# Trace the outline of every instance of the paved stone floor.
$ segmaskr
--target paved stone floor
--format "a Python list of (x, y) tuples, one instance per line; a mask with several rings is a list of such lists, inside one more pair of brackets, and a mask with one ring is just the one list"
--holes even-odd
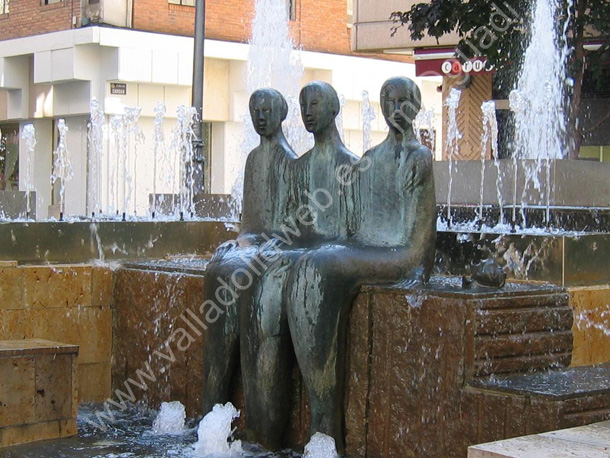
[[(81, 405), (79, 409), (78, 422), (79, 435), (75, 437), (43, 441), (0, 449), (0, 458), (132, 458), (195, 457), (193, 446), (197, 439), (196, 435), (197, 421), (187, 422), (188, 431), (179, 436), (159, 436), (151, 433), (151, 427), (157, 412), (131, 407), (124, 412), (117, 413), (114, 421), (105, 431), (98, 427), (92, 426), (91, 421), (99, 424), (95, 414), (100, 405)], [(247, 453), (244, 457), (277, 458), (297, 458), (301, 456), (291, 451), (273, 454), (262, 451), (254, 445), (244, 444), (243, 448)]]
[(588, 458), (606, 458), (610, 456), (610, 420), (585, 426), (514, 438), (470, 447), (468, 455), (469, 458)]

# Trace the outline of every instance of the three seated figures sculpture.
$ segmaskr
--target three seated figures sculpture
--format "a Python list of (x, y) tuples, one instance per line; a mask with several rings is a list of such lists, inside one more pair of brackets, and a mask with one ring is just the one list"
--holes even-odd
[(254, 91), (249, 106), (255, 130), (260, 136), (260, 145), (251, 152), (246, 162), (242, 224), (237, 240), (220, 245), (209, 264), (205, 284), (205, 298), (223, 305), (214, 322), (209, 325), (204, 344), (204, 414), (216, 404), (228, 401), (231, 379), (239, 359), (241, 365), (247, 425), (256, 441), (271, 449), (281, 448), (290, 412), (290, 386), (292, 362), (294, 354), (308, 393), (311, 410), (310, 436), (319, 431), (334, 438), (339, 452), (344, 449), (343, 412), (347, 323), (352, 302), (363, 284), (412, 284), (428, 280), (434, 261), (436, 230), (436, 208), (431, 152), (415, 139), (412, 122), (420, 108), (421, 94), (414, 82), (401, 76), (386, 81), (381, 89), (381, 109), (390, 130), (386, 139), (359, 158), (346, 149), (334, 123), (341, 107), (335, 90), (327, 83), (311, 82), (300, 93), (301, 114), (306, 128), (315, 137), (314, 147), (299, 158), (286, 142), (281, 126), (289, 108), (281, 94), (271, 88)]

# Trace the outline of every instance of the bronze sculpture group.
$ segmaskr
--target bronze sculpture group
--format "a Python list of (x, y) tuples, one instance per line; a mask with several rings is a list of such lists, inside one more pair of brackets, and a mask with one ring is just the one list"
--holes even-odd
[(385, 82), (381, 90), (381, 108), (389, 129), (387, 139), (358, 158), (344, 146), (335, 123), (341, 105), (335, 91), (328, 83), (314, 82), (303, 87), (299, 98), (304, 125), (315, 138), (314, 148), (298, 158), (285, 139), (281, 125), (289, 110), (281, 93), (271, 89), (261, 89), (252, 94), (249, 107), (254, 127), (260, 138), (260, 145), (251, 152), (246, 163), (241, 231), (237, 240), (220, 245), (207, 268), (204, 296), (222, 305), (223, 312), (207, 331), (204, 344), (204, 414), (215, 405), (228, 401), (231, 378), (237, 364), (241, 363), (247, 423), (256, 440), (269, 448), (280, 448), (289, 419), (291, 359), (295, 356), (307, 390), (311, 408), (310, 435), (321, 432), (334, 438), (339, 452), (344, 448), (343, 415), (346, 331), (350, 307), (360, 287), (365, 284), (390, 284), (427, 281), (433, 264), (436, 229), (436, 209), (431, 152), (415, 139), (412, 122), (420, 107), (420, 93), (414, 82), (404, 77), (396, 77)]

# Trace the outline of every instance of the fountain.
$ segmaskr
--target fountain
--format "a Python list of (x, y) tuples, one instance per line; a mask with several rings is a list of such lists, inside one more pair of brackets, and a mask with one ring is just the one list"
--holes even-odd
[(59, 134), (57, 149), (54, 151), (53, 172), (51, 176), (51, 181), (52, 185), (59, 181), (58, 203), (59, 207), (59, 220), (62, 221), (65, 213), (65, 190), (66, 182), (72, 179), (73, 175), (72, 166), (68, 154), (66, 142), (66, 137), (68, 130), (64, 119), (60, 119), (57, 126)]
[[(349, 342), (346, 417), (348, 448), (357, 456), (403, 456), (408, 453), (450, 456), (455, 450), (433, 448), (439, 443), (455, 443), (458, 450), (475, 442), (589, 421), (597, 417), (587, 406), (600, 400), (588, 392), (576, 400), (563, 401), (555, 391), (532, 396), (511, 379), (514, 370), (564, 369), (571, 363), (581, 365), (610, 359), (594, 347), (605, 345), (608, 289), (608, 214), (602, 197), (596, 198), (593, 209), (583, 209), (584, 200), (571, 190), (592, 179), (603, 184), (604, 174), (597, 174), (593, 164), (584, 164), (582, 176), (577, 165), (560, 160), (554, 139), (535, 138), (510, 161), (499, 160), (495, 150), (497, 129), (491, 103), (481, 107), (485, 120), (481, 151), (491, 145), (492, 159), (469, 165), (456, 161), (458, 130), (453, 122), (447, 144), (450, 164), (435, 164), (437, 177), (446, 174), (450, 186), (437, 188), (437, 196), (447, 196), (447, 206), (439, 208), (439, 234), (436, 272), (451, 276), (467, 275), (469, 262), (497, 256), (511, 279), (546, 281), (568, 288), (566, 292), (548, 285), (536, 287), (509, 284), (503, 292), (482, 288), (463, 293), (457, 280), (436, 277), (429, 289), (364, 287), (354, 304), (348, 335)], [(32, 223), (35, 137), (33, 126), (24, 129), (26, 161), (21, 172), (28, 198), (24, 225), (0, 224), (0, 269), (12, 286), (0, 285), (16, 304), (25, 299), (47, 323), (61, 323), (66, 332), (80, 333), (81, 328), (100, 336), (104, 352), (81, 343), (82, 377), (91, 385), (102, 382), (101, 369), (112, 366), (112, 386), (126, 395), (113, 401), (120, 406), (130, 395), (156, 408), (164, 401), (181, 399), (190, 418), (201, 414), (201, 327), (197, 317), (202, 295), (207, 258), (221, 243), (236, 236), (235, 216), (221, 221), (199, 221), (195, 216), (191, 171), (183, 165), (190, 160), (193, 112), (187, 107), (180, 107), (177, 124), (168, 143), (164, 132), (165, 106), (156, 106), (154, 124), (153, 179), (146, 202), (137, 179), (144, 154), (126, 155), (139, 141), (137, 108), (106, 120), (98, 105), (92, 100), (88, 166), (90, 185), (86, 221), (64, 215), (65, 222)], [(283, 71), (266, 70), (265, 76), (251, 77), (251, 89), (273, 84), (286, 94), (289, 107), (287, 136), (299, 154), (311, 147), (298, 120), (299, 65), (291, 56), (292, 48), (281, 45), (278, 57), (269, 58), (267, 45), (257, 48), (256, 39), (274, 43), (269, 18), (285, 18), (274, 1), (258, 2), (275, 13), (260, 16), (252, 48), (252, 60), (278, 62)], [(287, 433), (290, 443), (303, 447), (307, 439), (303, 426), (309, 422), (306, 394), (295, 369), (293, 399), (295, 406)], [(150, 448), (140, 426), (122, 432), (130, 441), (102, 453), (148, 453)], [(534, 111), (549, 120), (545, 107), (532, 110), (525, 98), (527, 83), (520, 84), (511, 99), (523, 125), (530, 123), (525, 116)], [(182, 454), (196, 441), (193, 423), (183, 437), (159, 439), (163, 449)], [(89, 423), (79, 425), (91, 439), (84, 447), (95, 447), (96, 441), (109, 441), (90, 423), (98, 423), (100, 407), (85, 409)], [(1, 322), (0, 331), (20, 339), (60, 330), (35, 324), (34, 331)], [(367, 93), (362, 95), (363, 145), (370, 146), (370, 125), (374, 116)], [(121, 424), (121, 414), (153, 424), (151, 415), (110, 404)], [(328, 456), (326, 439), (318, 437), (306, 451), (306, 456)], [(548, 157), (531, 157), (532, 143), (541, 142), (552, 152)], [(539, 95), (544, 103), (559, 101), (559, 93), (547, 86)], [(3, 314), (17, 324), (24, 311), (16, 306)], [(60, 185), (69, 174), (63, 158), (56, 167)], [(459, 109), (459, 93), (453, 93), (447, 107), (454, 115)], [(430, 115), (422, 112), (417, 122), (422, 133), (428, 129)], [(510, 422), (534, 405), (527, 413), (532, 420), (519, 425)], [(297, 76), (269, 83), (268, 76), (294, 72)], [(242, 393), (234, 387), (234, 405), (243, 406)], [(94, 258), (97, 265), (67, 267), (55, 264), (89, 263)], [(466, 374), (445, 371), (454, 361)], [(462, 176), (473, 184), (467, 196), (463, 191)], [(56, 157), (63, 157), (68, 148), (60, 140)], [(487, 430), (470, 428), (478, 421), (492, 425)], [(561, 370), (552, 382), (573, 376)], [(524, 307), (526, 296), (534, 297), (535, 305)], [(513, 327), (515, 315), (526, 324)], [(460, 416), (447, 406), (459, 406)], [(232, 431), (230, 419), (223, 430)], [(287, 28), (275, 28), (287, 36)], [(4, 264), (19, 259), (20, 265)]]
[(453, 186), (454, 162), (459, 152), (459, 146), (458, 142), (461, 137), (461, 134), (458, 129), (456, 116), (461, 94), (459, 90), (455, 88), (451, 90), (450, 94), (445, 103), (448, 108), (448, 129), (446, 147), (448, 157), (449, 177), (447, 199), (447, 223), (450, 229), (452, 225), (451, 204)]
[(32, 204), (31, 200), (33, 188), (33, 180), (34, 170), (33, 158), (35, 146), (36, 146), (35, 129), (33, 125), (29, 124), (23, 127), (22, 138), (25, 142), (26, 154), (26, 161), (23, 173), (25, 177), (26, 203), (26, 212), (25, 216), (28, 220), (32, 215)]

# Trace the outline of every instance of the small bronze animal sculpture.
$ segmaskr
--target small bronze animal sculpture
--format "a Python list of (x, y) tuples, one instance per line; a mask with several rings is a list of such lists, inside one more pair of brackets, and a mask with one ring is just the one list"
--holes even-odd
[(504, 286), (506, 281), (507, 276), (502, 267), (495, 258), (492, 258), (481, 261), (480, 263), (471, 265), (471, 274), (469, 279), (466, 275), (462, 277), (462, 287), (465, 289), (469, 289), (475, 284), (482, 286), (500, 288)]

